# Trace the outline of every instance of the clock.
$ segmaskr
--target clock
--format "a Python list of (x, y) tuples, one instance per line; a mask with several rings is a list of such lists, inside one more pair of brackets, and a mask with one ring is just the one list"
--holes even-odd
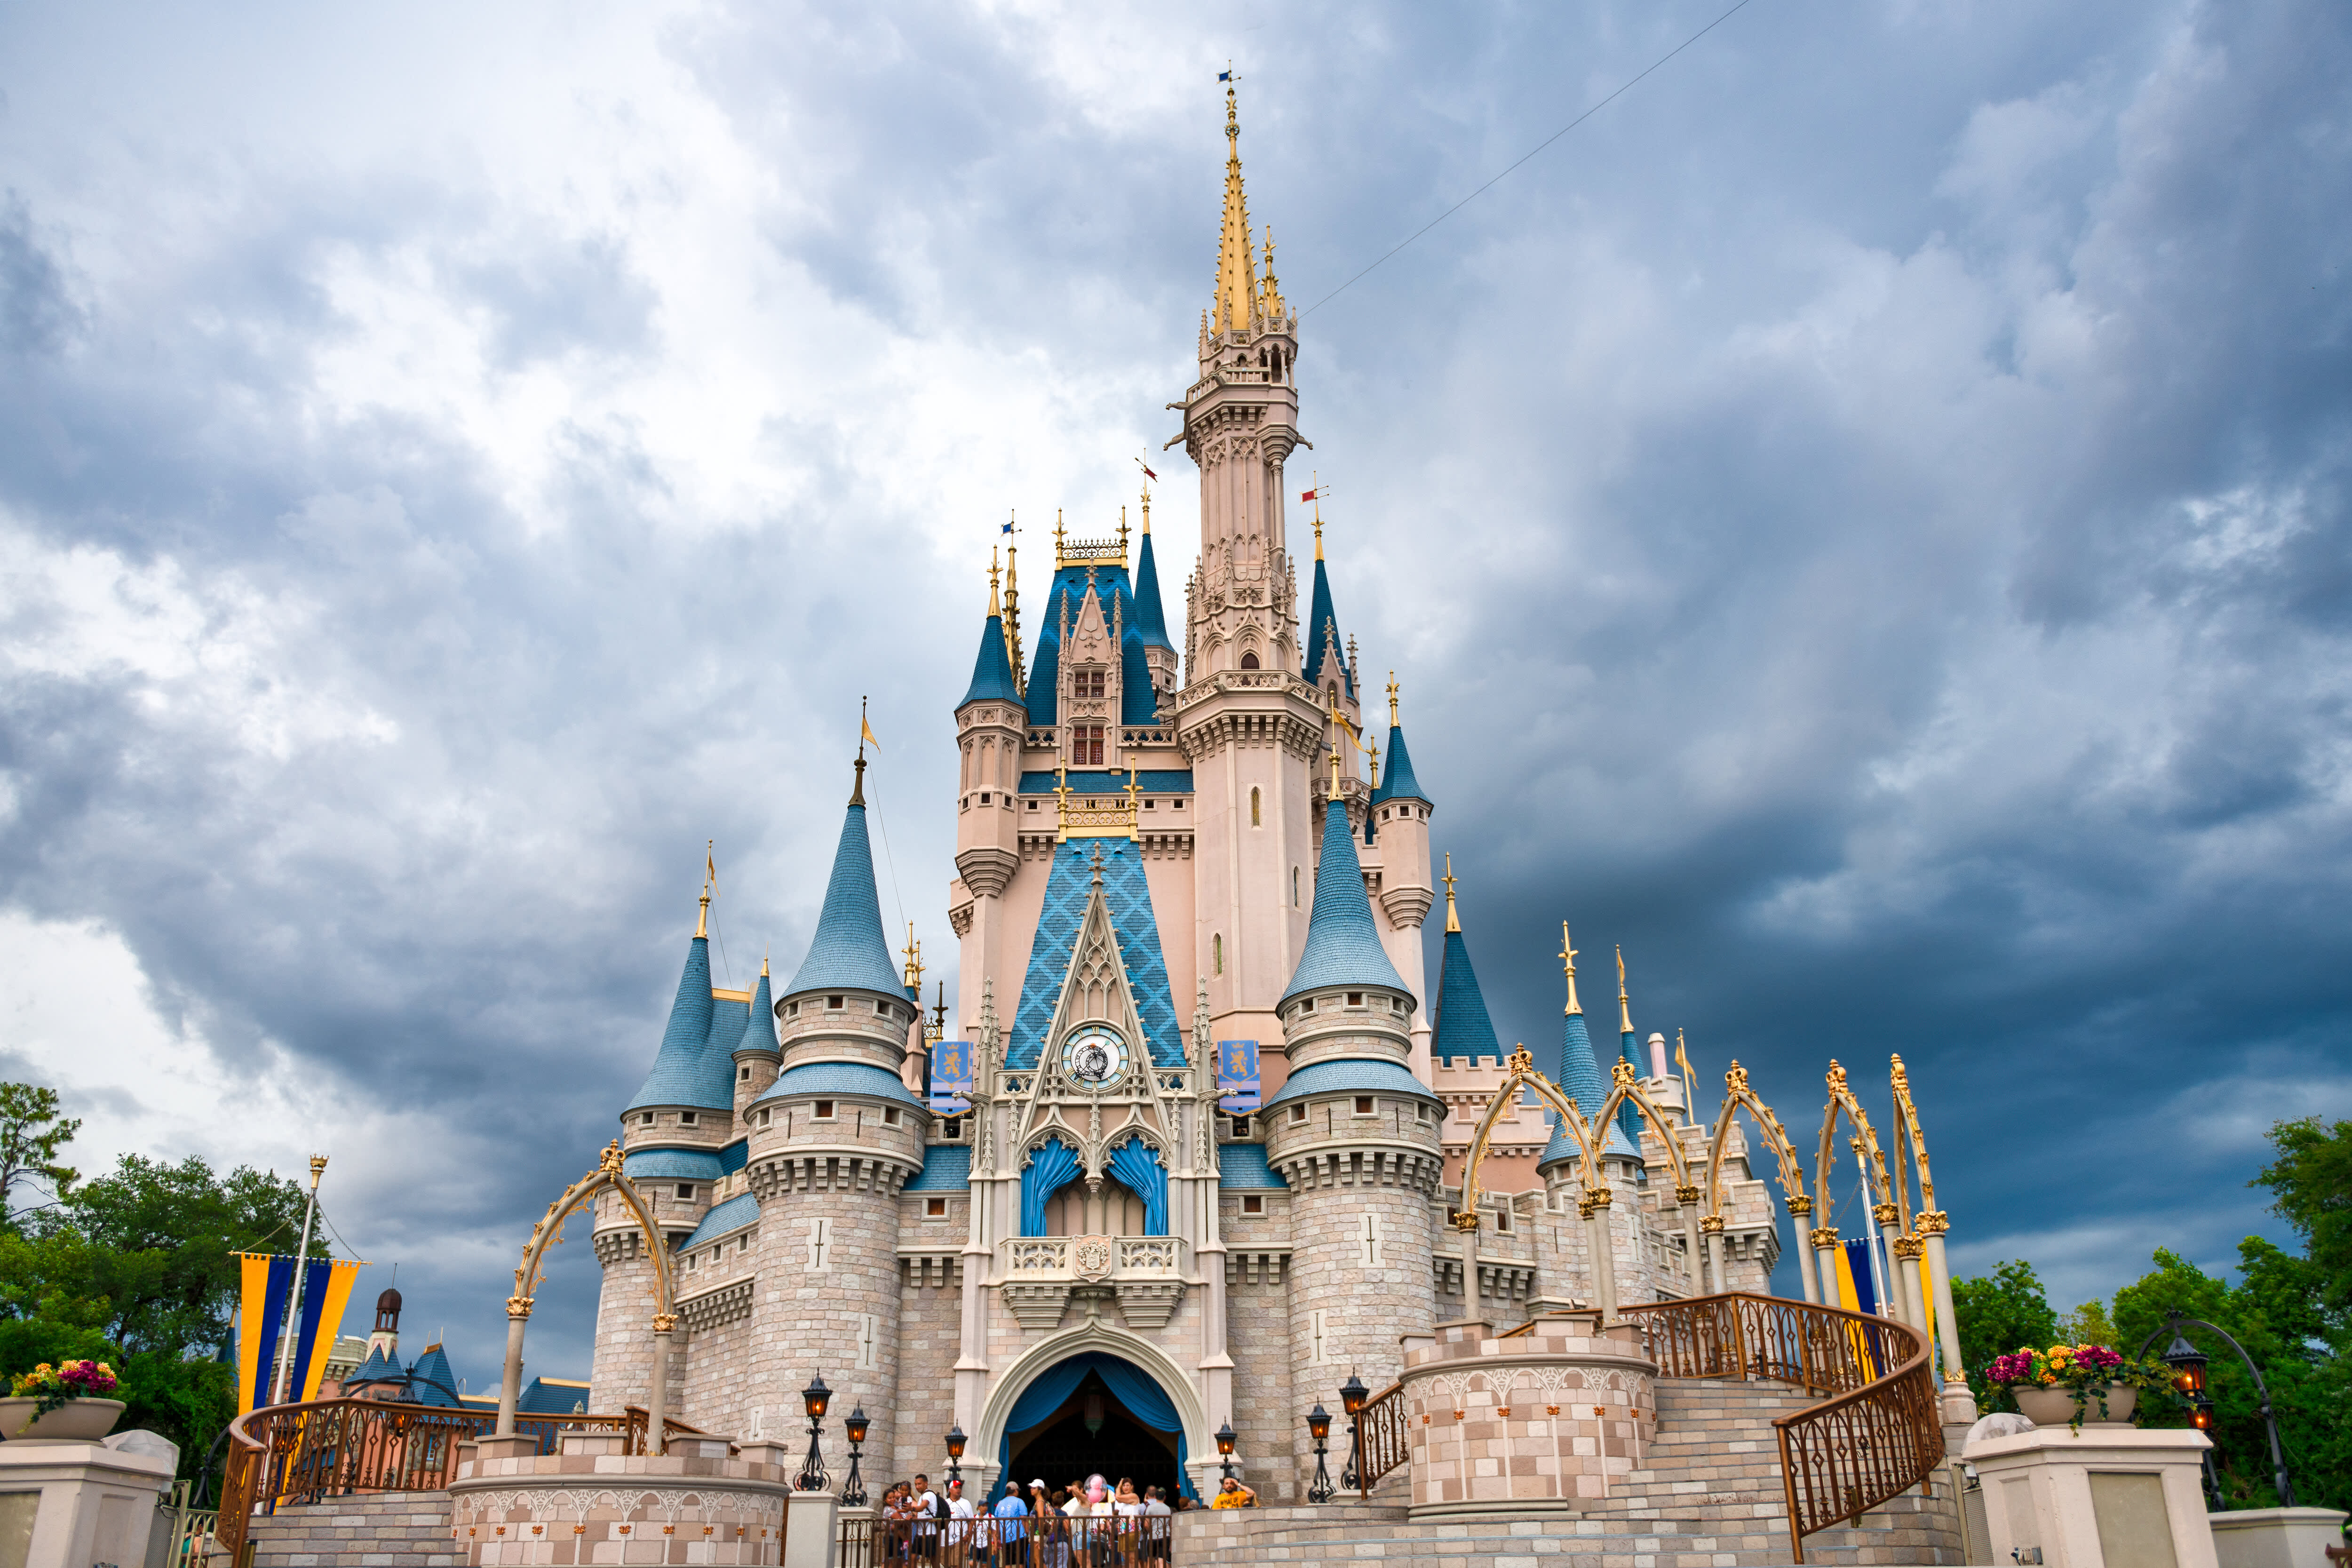
[(1063, 1059), (1066, 1073), (1076, 1081), (1097, 1089), (1118, 1079), (1126, 1066), (1126, 1047), (1118, 1034), (1100, 1025), (1087, 1026), (1066, 1041)]

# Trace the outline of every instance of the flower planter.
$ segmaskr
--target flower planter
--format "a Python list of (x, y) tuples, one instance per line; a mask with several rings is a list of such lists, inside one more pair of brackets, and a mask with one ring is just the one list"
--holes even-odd
[(97, 1442), (109, 1435), (126, 1406), (121, 1400), (79, 1397), (33, 1419), (39, 1401), (34, 1396), (0, 1397), (0, 1437), (11, 1443), (34, 1443)]
[[(2020, 1411), (2038, 1426), (2065, 1426), (2074, 1422), (2076, 1412), (2073, 1390), (2062, 1387), (2017, 1387), (2011, 1390)], [(2137, 1389), (2110, 1386), (2106, 1392), (2106, 1414), (2102, 1416), (2096, 1393), (2086, 1394), (2082, 1415), (2083, 1425), (2129, 1425), (2136, 1406)]]

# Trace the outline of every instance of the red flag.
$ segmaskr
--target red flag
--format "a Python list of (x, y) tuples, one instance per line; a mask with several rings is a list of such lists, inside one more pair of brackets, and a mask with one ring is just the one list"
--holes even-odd
[(1139, 465), (1148, 479), (1157, 482), (1157, 474), (1152, 470), (1139, 458)]
[(1315, 500), (1318, 494), (1318, 489), (1311, 489), (1301, 493), (1300, 500), (1302, 503)]

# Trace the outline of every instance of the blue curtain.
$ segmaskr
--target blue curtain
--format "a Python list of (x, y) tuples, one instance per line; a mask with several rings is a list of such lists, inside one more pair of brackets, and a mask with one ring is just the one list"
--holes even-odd
[(1112, 1394), (1130, 1415), (1152, 1430), (1176, 1433), (1178, 1471), (1182, 1493), (1197, 1500), (1198, 1496), (1185, 1466), (1187, 1445), (1180, 1419), (1171, 1400), (1152, 1378), (1128, 1362), (1101, 1352), (1087, 1352), (1048, 1368), (1023, 1392), (1007, 1418), (999, 1480), (1024, 1479), (1012, 1474), (1012, 1435), (1040, 1424), (1070, 1397), (1089, 1372), (1098, 1373)]
[(1056, 1137), (1038, 1148), (1022, 1173), (1021, 1193), (1022, 1236), (1041, 1237), (1046, 1234), (1045, 1205), (1054, 1194), (1077, 1175), (1081, 1167), (1077, 1153)]
[(1109, 1172), (1144, 1201), (1146, 1236), (1168, 1235), (1168, 1184), (1165, 1170), (1155, 1152), (1137, 1135), (1131, 1135), (1129, 1141), (1111, 1152), (1108, 1163)]

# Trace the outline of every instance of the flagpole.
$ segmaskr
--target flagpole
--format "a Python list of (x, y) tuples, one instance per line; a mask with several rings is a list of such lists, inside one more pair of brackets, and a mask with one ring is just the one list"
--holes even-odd
[(307, 1254), (316, 1210), (316, 1194), (329, 1157), (316, 1153), (309, 1158), (311, 1180), (294, 1279), (290, 1284), (279, 1352), (279, 1365), (274, 1383), (278, 1403), (286, 1403), (294, 1343), (300, 1328), (299, 1309), (307, 1265)]

